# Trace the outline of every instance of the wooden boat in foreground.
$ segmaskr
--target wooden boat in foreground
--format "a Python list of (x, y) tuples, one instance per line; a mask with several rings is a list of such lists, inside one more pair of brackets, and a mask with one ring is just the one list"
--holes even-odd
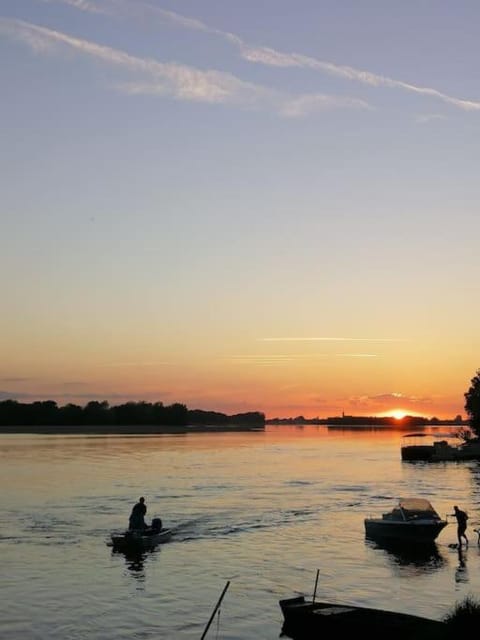
[(391, 640), (395, 639), (410, 640), (432, 640), (436, 638), (444, 638), (447, 630), (445, 622), (430, 619), (414, 615), (385, 610), (345, 604), (339, 604), (323, 602), (308, 601), (302, 596), (279, 600), (284, 619), (282, 634), (294, 640), (320, 640), (320, 638), (336, 638), (346, 633), (350, 635), (353, 630), (357, 636), (371, 640)]

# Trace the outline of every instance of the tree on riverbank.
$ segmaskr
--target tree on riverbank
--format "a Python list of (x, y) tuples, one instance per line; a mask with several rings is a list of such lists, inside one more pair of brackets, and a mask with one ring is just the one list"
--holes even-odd
[(465, 398), (465, 410), (468, 415), (470, 428), (475, 435), (475, 436), (480, 438), (480, 369), (478, 369), (475, 376), (471, 380), (471, 385), (467, 392), (464, 394)]
[(264, 426), (266, 416), (260, 412), (252, 412), (230, 415), (217, 412), (197, 410), (189, 410), (186, 405), (179, 403), (168, 405), (162, 403), (132, 402), (110, 407), (107, 401), (90, 401), (84, 407), (70, 403), (60, 408), (53, 400), (22, 403), (10, 399), (0, 402), (0, 427), (5, 426), (71, 426), (75, 427), (84, 426), (113, 427), (158, 425), (183, 427), (189, 425), (227, 425)]

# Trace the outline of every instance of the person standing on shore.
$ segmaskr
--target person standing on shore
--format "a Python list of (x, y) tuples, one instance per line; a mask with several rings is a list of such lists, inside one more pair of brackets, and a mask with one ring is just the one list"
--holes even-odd
[(468, 546), (468, 539), (466, 535), (466, 532), (468, 516), (466, 512), (462, 510), (456, 505), (454, 507), (454, 515), (457, 521), (457, 536), (459, 549), (462, 545), (462, 538), (466, 539), (465, 540), (466, 546)]
[(145, 499), (142, 495), (132, 509), (131, 514), (129, 518), (129, 530), (138, 529), (145, 529), (147, 526), (144, 519), (146, 514), (147, 508), (145, 504)]

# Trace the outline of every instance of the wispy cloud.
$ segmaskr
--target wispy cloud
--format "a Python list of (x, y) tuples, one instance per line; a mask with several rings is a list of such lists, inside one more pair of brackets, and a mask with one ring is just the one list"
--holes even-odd
[(170, 363), (166, 361), (141, 361), (137, 362), (120, 362), (108, 363), (97, 365), (100, 367), (110, 367), (114, 368), (119, 367), (119, 368), (128, 367), (151, 367), (169, 365)]
[(141, 58), (122, 51), (27, 22), (13, 19), (0, 18), (0, 32), (23, 42), (39, 53), (52, 52), (58, 47), (67, 47), (82, 54), (121, 68), (132, 73), (139, 74), (143, 77), (120, 84), (116, 87), (128, 93), (147, 93), (157, 95), (167, 95), (179, 100), (201, 102), (213, 104), (229, 104), (248, 109), (264, 109), (273, 110), (286, 117), (296, 117), (306, 115), (312, 112), (334, 107), (357, 108), (370, 108), (364, 101), (325, 95), (311, 95), (291, 96), (264, 86), (244, 81), (229, 73), (215, 70), (204, 71), (190, 66), (173, 63), (164, 63), (151, 58)]
[(0, 390), (0, 401), (11, 400), (17, 400), (21, 399), (30, 398), (32, 394), (21, 392), (13, 392), (5, 390)]
[(57, 391), (43, 391), (26, 393), (14, 391), (0, 390), (0, 401), (9, 400), (24, 402), (41, 401), (53, 400), (57, 402), (61, 402), (84, 401), (85, 402), (98, 400), (102, 401), (106, 400), (110, 402), (125, 402), (130, 401), (135, 402), (164, 400), (172, 396), (171, 391), (161, 390), (138, 393), (127, 393), (107, 392), (103, 393), (93, 392), (85, 392), (65, 391), (64, 388), (68, 386), (68, 383), (60, 383), (57, 387)]
[(342, 354), (336, 354), (335, 353), (336, 357), (367, 358), (374, 358), (378, 357), (378, 354), (362, 353), (344, 353)]
[(395, 342), (404, 342), (407, 340), (400, 338), (362, 338), (340, 337), (265, 337), (257, 339), (261, 341), (272, 342), (347, 342), (368, 342), (372, 343)]
[(351, 396), (348, 400), (349, 406), (356, 409), (369, 410), (377, 412), (380, 410), (391, 409), (401, 407), (405, 409), (413, 407), (416, 411), (421, 410), (426, 410), (431, 407), (433, 399), (430, 397), (422, 397), (406, 394), (399, 392), (388, 392), (380, 394), (372, 395)]
[(376, 402), (392, 402), (397, 403), (400, 401), (406, 401), (412, 404), (416, 404), (421, 403), (430, 402), (431, 398), (426, 397), (422, 397), (411, 395), (407, 395), (400, 392), (390, 392), (392, 393), (377, 394), (379, 395), (369, 396), (369, 399)]
[(426, 114), (417, 116), (415, 120), (418, 124), (425, 124), (429, 123), (433, 121), (444, 120), (445, 116), (441, 114), (435, 114)]
[(249, 46), (242, 46), (242, 56), (249, 61), (277, 67), (291, 67), (308, 68), (326, 73), (330, 75), (354, 81), (374, 87), (380, 87), (395, 88), (438, 99), (466, 111), (480, 110), (480, 102), (462, 99), (454, 97), (429, 87), (423, 87), (385, 76), (343, 65), (338, 65), (295, 53), (289, 54), (282, 53), (267, 47), (254, 48)]
[(128, 0), (104, 0), (101, 6), (95, 2), (83, 0), (43, 0), (47, 2), (59, 2), (87, 11), (108, 13), (112, 15), (125, 15), (129, 17), (136, 16), (143, 18), (146, 14), (163, 22), (167, 21), (182, 28), (200, 31), (218, 36), (228, 41), (238, 49), (242, 58), (253, 63), (276, 67), (309, 69), (350, 81), (356, 82), (373, 87), (382, 87), (397, 89), (440, 100), (457, 108), (467, 111), (475, 111), (480, 110), (480, 101), (458, 98), (427, 86), (421, 86), (372, 72), (355, 68), (351, 66), (337, 64), (294, 52), (290, 53), (282, 52), (268, 46), (255, 46), (248, 43), (236, 34), (211, 27), (198, 19), (194, 19), (136, 0), (134, 4)]
[(339, 357), (352, 358), (376, 358), (379, 354), (365, 353), (316, 353), (312, 354), (264, 354), (242, 355), (232, 356), (228, 359), (234, 364), (243, 365), (258, 365), (262, 366), (283, 365), (289, 365), (296, 362), (315, 361)]
[(93, 13), (104, 13), (109, 14), (110, 12), (108, 9), (100, 6), (95, 2), (88, 0), (42, 0), (47, 3), (56, 2), (60, 2), (64, 4), (68, 5), (81, 10)]

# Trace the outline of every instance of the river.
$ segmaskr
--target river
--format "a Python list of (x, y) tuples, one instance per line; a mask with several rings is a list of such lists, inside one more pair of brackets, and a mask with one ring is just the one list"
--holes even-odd
[[(391, 609), (439, 619), (466, 595), (480, 596), (480, 549), (473, 529), (480, 520), (480, 462), (410, 463), (401, 461), (400, 450), (403, 433), (392, 429), (350, 429), (312, 426), (267, 426), (263, 432), (193, 433), (154, 436), (0, 435), (0, 539), (2, 567), (0, 586), (0, 637), (4, 640), (184, 640), (199, 640), (227, 581), (231, 582), (207, 635), (207, 640), (278, 640), (282, 622), (278, 599), (313, 592), (317, 568), (320, 574), (316, 598)], [(470, 546), (461, 559), (451, 545), (456, 542), (456, 524), (447, 525), (437, 540), (435, 553), (425, 555), (392, 552), (365, 539), (363, 517), (387, 511), (399, 496), (422, 496), (430, 499), (441, 516), (453, 512), (454, 503), (468, 511)], [(147, 519), (158, 516), (175, 531), (172, 540), (140, 558), (128, 558), (106, 546), (111, 531), (125, 529), (131, 508), (141, 494), (146, 497)]]

